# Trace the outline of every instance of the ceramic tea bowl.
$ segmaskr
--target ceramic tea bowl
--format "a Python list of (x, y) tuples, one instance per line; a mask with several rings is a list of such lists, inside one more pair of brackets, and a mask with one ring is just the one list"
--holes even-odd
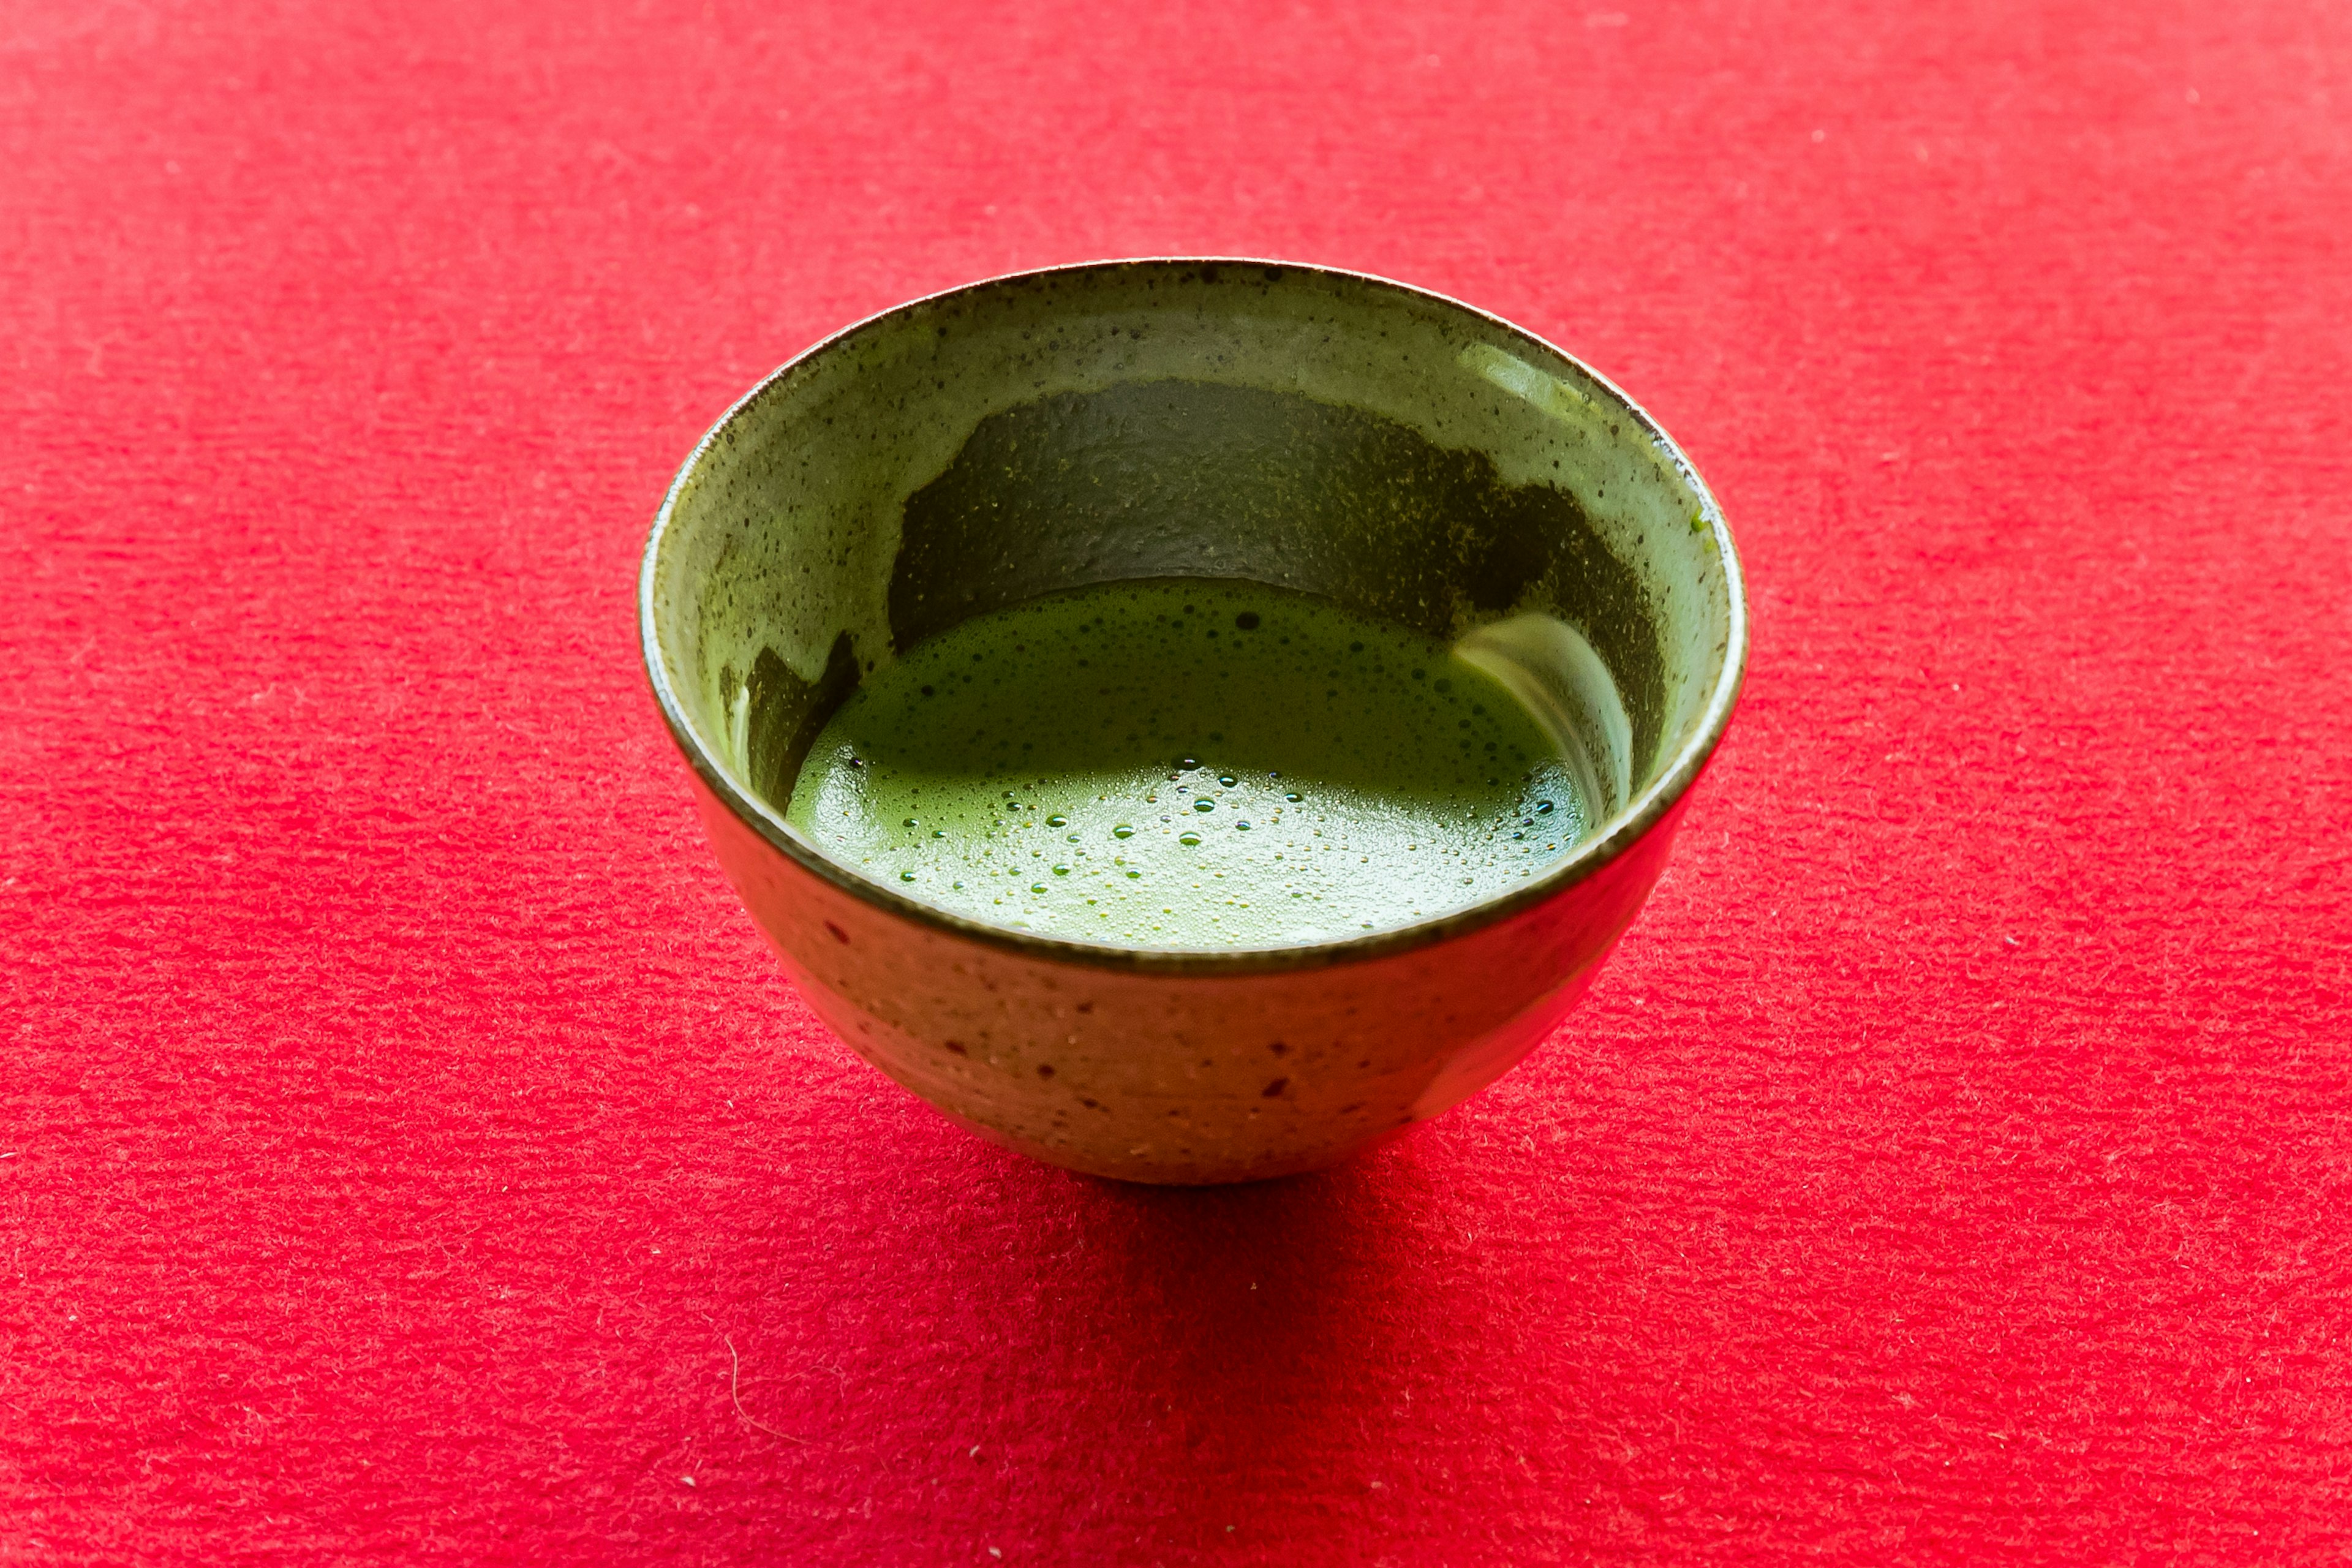
[[(1359, 274), (1265, 262), (1144, 260), (1058, 268), (991, 280), (899, 307), (828, 340), (773, 374), (729, 411), (689, 456), (661, 506), (644, 560), (639, 606), (645, 661), (721, 866), (805, 999), (863, 1059), (966, 1128), (1043, 1161), (1109, 1177), (1171, 1184), (1243, 1181), (1323, 1167), (1444, 1111), (1493, 1080), (1553, 1031), (1660, 877), (1687, 792), (1727, 726), (1740, 683), (1748, 634), (1739, 566), (1721, 511), (1675, 443), (1612, 384), (1542, 340), (1450, 300)], [(1361, 938), (1271, 949), (1143, 950), (1042, 938), (942, 913), (834, 858), (784, 819), (798, 771), (824, 722), (864, 677), (925, 636), (1032, 596), (1107, 581), (1233, 576), (1312, 594), (1442, 638), (1510, 642), (1514, 627), (1560, 627), (1577, 659), (1535, 675), (1591, 798), (1592, 832), (1542, 877), (1482, 904)]]

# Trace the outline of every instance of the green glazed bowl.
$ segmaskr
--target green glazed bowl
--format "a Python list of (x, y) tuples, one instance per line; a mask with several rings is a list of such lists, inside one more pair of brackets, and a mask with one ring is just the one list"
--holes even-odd
[[(1137, 259), (998, 278), (897, 308), (819, 344), (772, 374), (728, 412), (688, 457), (656, 516), (640, 581), (643, 655), (721, 866), (805, 998), (859, 1056), (963, 1126), (1043, 1161), (1106, 1176), (1157, 1183), (1235, 1182), (1324, 1167), (1446, 1110), (1498, 1077), (1559, 1025), (1657, 881), (1687, 792), (1728, 724), (1747, 654), (1747, 616), (1735, 546), (1717, 504), (1675, 443), (1622, 393), (1558, 348), (1457, 301), (1357, 273), (1260, 261)], [(955, 918), (836, 861), (783, 819), (800, 766), (824, 722), (864, 677), (922, 637), (1008, 604), (1095, 583), (1162, 577), (1237, 577), (1327, 596), (1348, 607), (1517, 658), (1522, 690), (1550, 716), (1588, 790), (1596, 828), (1541, 879), (1436, 920), (1348, 940), (1273, 949), (1140, 950), (1045, 939)]]

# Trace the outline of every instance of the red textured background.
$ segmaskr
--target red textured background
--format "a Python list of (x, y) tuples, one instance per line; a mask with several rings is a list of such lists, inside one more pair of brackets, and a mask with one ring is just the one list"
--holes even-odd
[[(1302, 5), (1064, 6), (155, 3), (6, 0), (0, 23), (0, 1563), (2341, 1563), (2352, 1545), (2352, 9), (2339, 0)], [(1132, 1191), (1034, 1167), (962, 1136), (852, 1060), (792, 994), (718, 877), (635, 664), (632, 574), (651, 510), (695, 436), (753, 379), (825, 331), (912, 295), (1015, 267), (1171, 250), (1276, 255), (1368, 268), (1461, 295), (1555, 337), (1644, 400), (1711, 477), (1748, 553), (1758, 630), (1747, 700), (1656, 900), (1570, 1028), (1487, 1096), (1351, 1169), (1248, 1191)]]

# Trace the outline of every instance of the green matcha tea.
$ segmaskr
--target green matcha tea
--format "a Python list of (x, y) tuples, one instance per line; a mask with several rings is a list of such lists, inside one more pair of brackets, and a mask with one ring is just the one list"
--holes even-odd
[(1322, 601), (1244, 581), (1159, 580), (1100, 585), (997, 610), (925, 640), (864, 680), (811, 749), (789, 805), (789, 821), (831, 854), (923, 902), (978, 921), (1053, 937), (1144, 948), (1268, 947), (1335, 940), (1410, 924), (1481, 901), (1538, 877), (1579, 842), (1587, 816), (1560, 748), (1504, 687), (1433, 640)]

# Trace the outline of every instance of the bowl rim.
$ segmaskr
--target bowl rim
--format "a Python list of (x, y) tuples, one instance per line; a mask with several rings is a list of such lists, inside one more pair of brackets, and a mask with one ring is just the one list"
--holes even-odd
[[(1287, 972), (1350, 963), (1437, 945), (1558, 899), (1620, 858), (1657, 826), (1697, 779), (1725, 734), (1744, 680), (1750, 636), (1744, 574), (1723, 510), (1683, 449), (1639, 404), (1580, 359), (1517, 323), (1444, 293), (1363, 271), (1268, 258), (1152, 256), (1068, 263), (999, 274), (901, 301), (830, 333), (796, 353), (737, 398), (699, 438), (667, 488), (640, 560), (638, 603), (641, 656), (654, 695), (675, 744), (713, 796), (771, 847), (799, 866), (879, 911), (952, 937), (1034, 959), (1130, 973), (1229, 975)], [(1646, 789), (1537, 881), (1429, 920), (1337, 941), (1266, 947), (1139, 948), (1044, 936), (970, 920), (904, 896), (832, 860), (790, 826), (781, 812), (740, 787), (709, 751), (685, 712), (664, 662), (656, 614), (656, 573), (665, 538), (688, 482), (737, 416), (779, 384), (835, 346), (900, 313), (1010, 284), (1100, 271), (1275, 267), (1402, 294), (1478, 319), (1568, 362), (1634, 421), (1696, 496), (1723, 563), (1729, 611), (1721, 668), (1691, 735)]]

